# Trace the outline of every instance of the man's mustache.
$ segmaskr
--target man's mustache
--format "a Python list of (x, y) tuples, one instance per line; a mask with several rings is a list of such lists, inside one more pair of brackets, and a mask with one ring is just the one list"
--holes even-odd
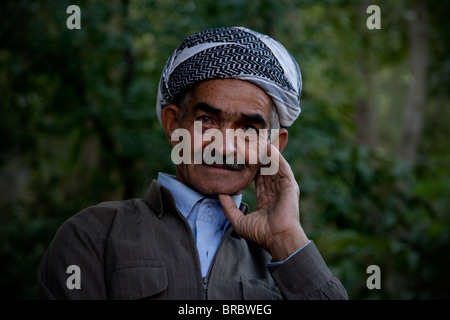
[[(222, 161), (215, 162), (209, 164), (203, 160), (203, 164), (208, 165), (215, 164), (220, 166), (225, 169), (234, 170), (241, 170), (246, 168), (249, 166), (244, 162), (245, 163), (241, 163), (244, 161), (238, 161), (238, 158), (235, 156), (227, 155), (229, 156), (223, 155), (220, 157), (220, 155), (216, 156), (216, 151), (215, 149), (211, 151), (211, 158), (214, 158), (216, 161), (218, 156), (220, 159), (221, 157)], [(200, 152), (203, 154), (203, 150)], [(204, 156), (205, 155), (202, 155), (206, 158), (208, 158)]]

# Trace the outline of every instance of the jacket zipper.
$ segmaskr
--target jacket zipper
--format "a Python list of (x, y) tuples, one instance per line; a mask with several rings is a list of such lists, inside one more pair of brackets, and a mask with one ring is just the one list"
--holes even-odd
[(215, 253), (208, 270), (207, 275), (207, 276), (202, 278), (204, 297), (206, 301), (208, 298), (207, 294), (208, 292), (208, 288), (211, 272), (217, 256), (223, 244), (233, 230), (233, 228), (230, 224), (227, 228)]
[[(176, 210), (178, 214), (178, 215), (183, 222), (185, 226), (185, 227), (188, 231), (188, 237), (190, 240), (190, 247), (195, 249), (197, 263), (200, 268), (201, 262), (200, 264), (200, 259), (196, 245), (195, 239), (193, 235), (193, 233), (188, 221), (187, 220), (181, 213), (177, 208)], [(208, 279), (205, 277), (202, 278), (203, 298), (206, 299), (206, 294), (208, 283)], [(199, 272), (201, 277), (201, 269)]]
[(208, 277), (204, 277), (202, 278), (203, 286), (203, 292), (206, 300), (207, 295), (208, 281)]
[[(222, 246), (225, 241), (234, 229), (233, 228), (230, 223), (227, 227), (219, 245), (212, 260), (209, 268), (206, 277), (202, 277), (203, 297), (206, 301), (207, 299), (208, 288), (209, 282), (210, 274), (218, 253)], [(177, 208), (177, 212), (179, 216), (182, 220), (189, 231), (191, 240), (194, 244), (196, 249), (195, 250), (197, 254), (197, 260), (199, 267), (200, 265), (200, 259), (191, 228), (188, 221), (186, 219)], [(200, 273), (201, 275), (201, 270)]]

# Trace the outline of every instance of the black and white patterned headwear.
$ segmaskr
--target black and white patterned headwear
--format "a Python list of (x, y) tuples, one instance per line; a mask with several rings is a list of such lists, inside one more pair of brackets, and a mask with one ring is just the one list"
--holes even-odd
[(268, 36), (243, 27), (226, 27), (207, 30), (191, 35), (177, 48), (168, 60), (162, 74), (159, 85), (157, 104), (157, 115), (161, 122), (161, 110), (164, 106), (175, 103), (180, 96), (187, 87), (205, 80), (216, 79), (237, 79), (249, 81), (264, 90), (272, 99), (277, 109), (281, 125), (288, 128), (300, 114), (300, 99), (302, 84), (300, 68), (295, 60), (281, 44)]

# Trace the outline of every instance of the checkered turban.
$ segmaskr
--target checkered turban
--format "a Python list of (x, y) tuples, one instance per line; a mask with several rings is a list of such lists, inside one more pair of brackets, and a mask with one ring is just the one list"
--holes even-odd
[(237, 79), (249, 81), (264, 90), (272, 99), (277, 109), (281, 126), (290, 127), (300, 113), (300, 98), (302, 86), (301, 73), (298, 64), (286, 49), (278, 42), (270, 37), (242, 27), (225, 27), (206, 30), (189, 36), (173, 53), (168, 60), (164, 69), (160, 80), (157, 101), (157, 115), (161, 122), (161, 110), (164, 106), (175, 103), (189, 86), (205, 80), (216, 79)]

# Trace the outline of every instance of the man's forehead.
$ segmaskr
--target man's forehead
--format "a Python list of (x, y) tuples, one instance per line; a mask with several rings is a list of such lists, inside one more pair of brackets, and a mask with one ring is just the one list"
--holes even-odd
[(270, 96), (257, 86), (249, 82), (235, 79), (215, 79), (201, 82), (195, 87), (189, 104), (191, 107), (196, 106), (195, 110), (201, 110), (213, 113), (217, 113), (222, 110), (223, 113), (253, 115), (259, 114), (266, 118), (269, 114), (273, 106), (273, 102)]
[(254, 104), (264, 109), (273, 104), (272, 98), (262, 89), (248, 81), (236, 79), (216, 79), (212, 80), (208, 80), (200, 82), (194, 87), (193, 94), (194, 100), (211, 100), (224, 99), (223, 103), (240, 103), (244, 102)]

